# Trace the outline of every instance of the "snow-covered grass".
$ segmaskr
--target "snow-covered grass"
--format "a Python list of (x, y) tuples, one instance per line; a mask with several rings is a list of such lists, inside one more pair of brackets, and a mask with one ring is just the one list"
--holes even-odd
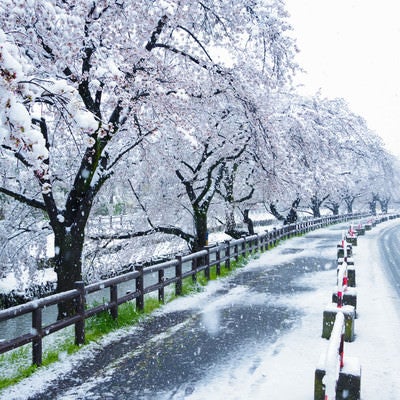
[[(306, 400), (313, 399), (314, 373), (321, 354), (326, 350), (328, 341), (321, 338), (323, 309), (330, 303), (332, 290), (336, 283), (336, 270), (322, 264), (319, 272), (310, 272), (296, 283), (310, 289), (289, 296), (274, 298), (277, 303), (298, 309), (302, 316), (288, 333), (282, 334), (276, 341), (253, 353), (224, 365), (224, 368), (210, 368), (209, 374), (197, 383), (194, 391), (189, 395), (177, 392), (167, 395), (168, 399), (200, 400), (206, 398), (210, 400), (229, 399), (266, 399), (276, 400), (285, 399)], [(399, 307), (400, 301), (383, 272), (376, 238), (379, 232), (394, 225), (398, 221), (390, 221), (377, 226), (359, 239), (358, 246), (354, 248), (354, 258), (357, 276), (358, 305), (355, 326), (355, 342), (345, 344), (344, 357), (354, 357), (359, 359), (362, 368), (361, 383), (362, 400), (395, 400), (400, 398), (400, 382), (398, 378), (400, 371), (400, 343), (398, 336), (400, 325)], [(46, 388), (57, 377), (73, 369), (74, 365), (85, 361), (97, 349), (127, 334), (133, 334), (139, 328), (131, 327), (111, 333), (98, 342), (93, 342), (77, 353), (38, 371), (34, 375), (20, 383), (0, 393), (2, 399), (23, 399)], [(214, 318), (213, 309), (221, 306), (213, 301), (213, 294), (221, 288), (223, 279), (209, 283), (203, 292), (183, 298), (178, 298), (155, 312), (164, 313), (184, 309), (203, 309), (204, 323), (212, 330), (218, 330), (218, 320)], [(291, 239), (250, 262), (243, 271), (253, 268), (264, 268), (268, 265), (287, 262), (298, 255), (282, 251), (286, 248), (304, 248), (307, 236)], [(332, 250), (318, 246), (318, 240), (313, 239), (313, 244), (301, 253), (307, 256), (320, 256), (324, 259), (336, 256), (336, 245), (338, 241), (338, 230), (322, 229), (320, 233), (332, 235)], [(229, 294), (228, 302), (242, 301), (247, 292), (238, 287)], [(262, 299), (248, 299), (248, 301), (262, 301)], [(97, 384), (94, 379), (88, 386)], [(234, 272), (240, 274), (242, 270)]]

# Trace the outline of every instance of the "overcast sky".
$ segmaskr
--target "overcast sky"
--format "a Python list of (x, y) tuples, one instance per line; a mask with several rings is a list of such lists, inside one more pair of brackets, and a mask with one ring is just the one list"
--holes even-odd
[(296, 38), (299, 49), (298, 62), (308, 73), (297, 80), (305, 84), (307, 93), (314, 93), (320, 89), (323, 96), (331, 98), (341, 97), (347, 100), (352, 111), (362, 116), (367, 120), (368, 126), (382, 137), (391, 152), (400, 157), (400, 0), (285, 0), (287, 9), (290, 14), (290, 22), (294, 29), (293, 34)]

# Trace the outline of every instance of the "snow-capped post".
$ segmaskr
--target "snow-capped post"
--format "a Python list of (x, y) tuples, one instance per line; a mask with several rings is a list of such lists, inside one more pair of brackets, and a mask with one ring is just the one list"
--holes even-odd
[[(336, 315), (339, 312), (343, 314), (345, 319), (345, 333), (344, 340), (348, 342), (354, 341), (355, 333), (354, 335), (355, 321), (355, 307), (351, 305), (347, 305), (344, 301), (340, 307), (337, 302), (333, 302), (328, 304), (325, 308), (323, 312), (323, 317), (322, 338), (330, 339)], [(334, 295), (336, 296), (336, 292)]]
[(324, 360), (321, 364), (325, 373), (322, 382), (325, 387), (325, 400), (332, 399), (330, 400), (336, 399), (336, 383), (338, 379), (340, 369), (344, 366), (344, 347), (343, 342), (344, 334), (343, 336), (344, 326), (344, 315), (339, 311), (336, 316), (328, 348), (324, 356)]
[(346, 341), (346, 316), (341, 312), (337, 312), (335, 318), (332, 331), (327, 349), (321, 355), (315, 371), (314, 388), (314, 400), (345, 400), (360, 400), (361, 373), (361, 369), (358, 358), (344, 356), (344, 341)]
[(75, 345), (83, 345), (85, 342), (85, 308), (86, 304), (85, 289), (85, 285), (83, 281), (77, 281), (74, 285), (79, 294), (76, 299), (76, 314), (81, 317), (75, 324)]
[(346, 242), (343, 247), (343, 238), (341, 244), (337, 244), (337, 257), (338, 269), (341, 264), (346, 263), (347, 265), (347, 278), (346, 276), (347, 282), (346, 281), (347, 287), (355, 287), (356, 285), (355, 269), (354, 265), (354, 261), (352, 257), (352, 245)]
[(350, 305), (354, 307), (355, 311), (357, 307), (357, 290), (353, 287), (348, 287), (348, 267), (347, 262), (343, 261), (342, 263), (338, 265), (337, 272), (337, 285), (334, 290), (332, 294), (332, 302), (337, 303), (337, 307), (340, 308), (344, 305)]
[(357, 235), (361, 236), (365, 234), (365, 226), (364, 228), (361, 222), (360, 222), (357, 227), (356, 230)]
[(348, 232), (346, 236), (346, 242), (350, 243), (353, 246), (357, 246), (357, 234), (354, 230), (353, 225), (350, 225)]

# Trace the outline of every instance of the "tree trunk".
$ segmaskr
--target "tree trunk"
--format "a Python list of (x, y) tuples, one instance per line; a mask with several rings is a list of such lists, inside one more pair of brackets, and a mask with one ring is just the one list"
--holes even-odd
[(345, 199), (344, 197), (344, 200), (346, 204), (347, 208), (347, 212), (348, 214), (352, 214), (353, 212), (353, 205), (355, 198), (346, 197)]
[(331, 212), (332, 210), (332, 214), (335, 216), (339, 215), (339, 210), (340, 206), (339, 203), (333, 202), (330, 203), (330, 204), (326, 206)]
[(225, 217), (226, 220), (225, 231), (226, 232), (229, 234), (228, 232), (232, 232), (236, 231), (236, 224), (234, 212), (234, 209), (231, 204), (227, 204), (226, 206)]
[(192, 252), (196, 252), (202, 250), (208, 243), (208, 233), (207, 216), (207, 212), (200, 209), (194, 210), (194, 212), (195, 237), (193, 243)]
[(284, 225), (286, 225), (291, 224), (296, 222), (298, 218), (297, 209), (301, 200), (298, 196), (295, 201), (293, 201), (291, 208), (289, 212), (284, 221)]
[(311, 209), (313, 213), (313, 217), (316, 218), (317, 218), (321, 217), (320, 210), (320, 205), (321, 203), (316, 196), (313, 196), (311, 200)]
[(254, 225), (252, 220), (249, 216), (249, 209), (245, 209), (244, 212), (244, 218), (243, 222), (248, 225), (248, 232), (250, 235), (254, 235), (255, 234), (254, 229)]
[(329, 195), (324, 196), (326, 197), (320, 198), (316, 195), (313, 195), (311, 198), (311, 209), (313, 213), (314, 218), (320, 218), (321, 216), (320, 209), (322, 205), (329, 197)]
[(383, 200), (379, 199), (380, 206), (381, 208), (381, 212), (385, 214), (388, 212), (389, 199), (385, 199)]
[(236, 221), (235, 220), (234, 207), (232, 203), (227, 203), (226, 210), (225, 215), (226, 213), (226, 220), (225, 233), (235, 239), (239, 239), (240, 238), (248, 232), (241, 230), (240, 231), (237, 227)]
[[(82, 281), (82, 258), (84, 239), (84, 234), (83, 230), (63, 228), (63, 231), (55, 234), (55, 259), (57, 278), (57, 291), (58, 293), (67, 291), (73, 289), (76, 281)], [(58, 320), (75, 314), (75, 303), (72, 301), (60, 303), (58, 309)]]
[(370, 203), (369, 201), (370, 210), (372, 215), (376, 215), (377, 201), (379, 201), (379, 196), (377, 194), (373, 193), (372, 194), (372, 199)]
[(285, 217), (281, 214), (279, 212), (276, 207), (275, 203), (270, 203), (269, 207), (270, 209), (271, 214), (277, 219), (280, 221), (284, 221), (285, 219)]
[(371, 214), (374, 215), (376, 215), (376, 201), (372, 200), (369, 204)]

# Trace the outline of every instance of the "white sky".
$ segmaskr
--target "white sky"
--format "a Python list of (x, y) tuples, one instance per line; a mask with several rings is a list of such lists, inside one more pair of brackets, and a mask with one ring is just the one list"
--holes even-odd
[(400, 157), (400, 4), (398, 0), (286, 0), (286, 6), (290, 16), (289, 21), (293, 27), (299, 49), (298, 62), (307, 72), (306, 76), (302, 75), (298, 81), (304, 83), (307, 93), (314, 93), (320, 89), (323, 96), (331, 98), (342, 97), (348, 102), (352, 111), (366, 118), (369, 127), (382, 137), (391, 152)]

